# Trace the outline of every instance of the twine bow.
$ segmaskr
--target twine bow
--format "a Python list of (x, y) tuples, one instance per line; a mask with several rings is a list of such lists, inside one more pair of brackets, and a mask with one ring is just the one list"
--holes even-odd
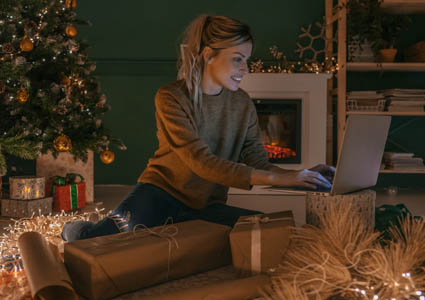
[(253, 224), (251, 231), (251, 270), (252, 274), (256, 274), (261, 273), (261, 229), (260, 224), (262, 224), (279, 221), (288, 220), (292, 220), (292, 217), (274, 218), (272, 219), (267, 216), (259, 215), (253, 215), (248, 217), (243, 220), (236, 223), (235, 226), (240, 225), (249, 224)]
[[(123, 240), (130, 239), (134, 237), (141, 237), (154, 236), (162, 239), (166, 239), (168, 242), (168, 252), (167, 271), (166, 280), (168, 280), (170, 271), (171, 259), (172, 245), (173, 247), (173, 243), (178, 250), (179, 244), (175, 237), (178, 233), (178, 227), (169, 225), (169, 224), (173, 224), (173, 220), (169, 216), (166, 220), (162, 226), (158, 227), (154, 230), (155, 229), (150, 228), (143, 224), (138, 224), (133, 227), (132, 234), (124, 238), (121, 236), (113, 236), (113, 239), (118, 240)], [(137, 229), (141, 227), (143, 229)]]

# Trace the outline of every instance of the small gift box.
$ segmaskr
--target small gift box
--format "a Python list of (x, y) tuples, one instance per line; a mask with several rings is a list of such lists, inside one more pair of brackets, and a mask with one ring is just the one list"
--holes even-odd
[(170, 225), (110, 235), (66, 243), (64, 247), (64, 261), (76, 291), (83, 296), (90, 299), (107, 299), (128, 292), (170, 280), (181, 278), (185, 276), (217, 268), (231, 263), (231, 258), (229, 240), (230, 227), (199, 220), (194, 220)]
[(33, 216), (44, 215), (49, 215), (52, 211), (52, 197), (47, 198), (28, 200), (5, 199), (1, 199), (1, 215), (4, 216), (19, 218), (28, 218)]
[(65, 176), (67, 177), (56, 176), (54, 180), (54, 184), (52, 186), (52, 193), (54, 204), (54, 209), (60, 211), (62, 210), (67, 211), (75, 209), (84, 207), (86, 203), (86, 188), (85, 184), (84, 179), (80, 174), (70, 173)]
[(38, 177), (30, 176), (32, 177), (18, 176), (13, 177), (9, 177), (10, 191), (10, 199), (21, 199), (23, 200), (45, 198), (45, 177)]
[(278, 266), (289, 246), (290, 241), (291, 227), (295, 226), (293, 215), (291, 211), (282, 212), (258, 215), (240, 217), (234, 227), (230, 234), (230, 239), (233, 263), (233, 265), (240, 275), (252, 275), (268, 271), (274, 267)]

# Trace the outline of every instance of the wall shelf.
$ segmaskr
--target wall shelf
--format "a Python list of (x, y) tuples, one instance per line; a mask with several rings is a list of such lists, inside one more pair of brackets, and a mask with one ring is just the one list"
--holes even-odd
[[(339, 68), (335, 82), (328, 86), (330, 102), (334, 104), (333, 99), (335, 95), (337, 99), (336, 106), (337, 124), (337, 150), (340, 152), (346, 123), (346, 115), (371, 115), (404, 116), (409, 118), (400, 128), (404, 127), (412, 121), (425, 116), (425, 112), (421, 111), (402, 112), (386, 111), (347, 111), (347, 72), (425, 72), (425, 62), (397, 62), (391, 63), (369, 62), (347, 62), (347, 8), (346, 4), (348, 0), (325, 0), (326, 24), (326, 36), (328, 40), (326, 44), (326, 53), (329, 57), (335, 54), (335, 46), (333, 40), (335, 28), (337, 33), (337, 57)], [(425, 0), (383, 0), (381, 4), (381, 8), (385, 13), (398, 15), (402, 14), (419, 15), (425, 15)], [(425, 170), (381, 170), (380, 173), (385, 174), (425, 174)]]
[(379, 174), (425, 174), (425, 170), (395, 170), (383, 169), (385, 170), (380, 170)]
[(386, 13), (397, 14), (425, 14), (425, 1), (423, 0), (384, 0), (381, 6), (381, 7)]
[(347, 111), (347, 115), (379, 115), (398, 116), (425, 116), (425, 112), (398, 112), (378, 111)]
[(362, 72), (375, 72), (384, 71), (405, 72), (425, 72), (425, 63), (411, 62), (386, 63), (368, 62), (348, 62), (347, 65), (347, 71)]

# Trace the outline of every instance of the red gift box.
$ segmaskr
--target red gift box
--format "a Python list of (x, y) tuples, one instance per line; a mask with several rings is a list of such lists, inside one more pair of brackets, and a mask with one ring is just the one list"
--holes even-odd
[(75, 209), (84, 207), (86, 203), (86, 186), (85, 182), (81, 182), (76, 184), (58, 185), (53, 185), (52, 193), (54, 205), (54, 209), (60, 211), (62, 210), (67, 211)]

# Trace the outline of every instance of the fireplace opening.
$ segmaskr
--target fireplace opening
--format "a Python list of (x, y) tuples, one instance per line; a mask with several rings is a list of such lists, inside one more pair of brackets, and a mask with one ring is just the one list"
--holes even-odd
[(262, 142), (271, 163), (285, 164), (286, 163), (301, 163), (301, 99), (253, 99), (257, 111)]

